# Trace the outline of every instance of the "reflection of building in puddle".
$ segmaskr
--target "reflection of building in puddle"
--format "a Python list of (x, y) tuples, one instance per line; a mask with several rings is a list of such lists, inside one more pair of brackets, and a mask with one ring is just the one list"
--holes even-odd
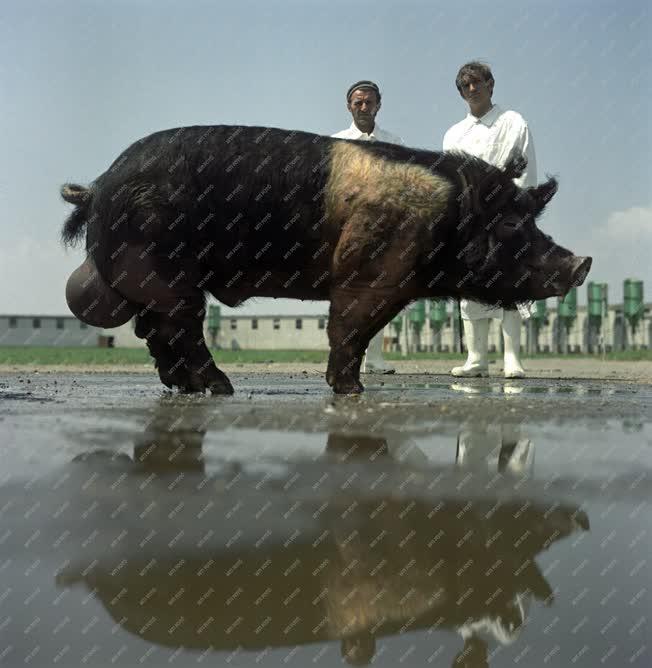
[[(375, 655), (377, 639), (419, 629), (454, 630), (464, 638), (464, 649), (454, 665), (486, 666), (490, 642), (512, 643), (523, 625), (530, 597), (549, 604), (553, 591), (534, 560), (538, 553), (579, 529), (588, 529), (588, 518), (575, 507), (523, 497), (511, 499), (504, 494), (471, 500), (453, 491), (439, 495), (436, 487), (410, 497), (373, 493), (373, 486), (392, 452), (386, 439), (330, 434), (327, 447), (332, 457), (313, 463), (321, 478), (346, 474), (345, 458), (351, 460), (359, 485), (316, 485), (299, 495), (295, 488), (239, 473), (237, 486), (196, 485), (185, 503), (202, 511), (190, 515), (191, 525), (181, 523), (179, 496), (162, 484), (155, 512), (139, 515), (135, 508), (129, 526), (130, 541), (121, 541), (116, 548), (74, 558), (59, 576), (60, 585), (85, 584), (122, 627), (150, 642), (168, 647), (257, 650), (337, 640), (347, 663), (366, 666)], [(136, 444), (136, 451), (149, 454), (133, 465), (135, 471), (164, 465), (172, 473), (176, 465), (190, 476), (200, 460), (201, 421), (170, 428), (170, 408), (164, 421), (152, 421)], [(514, 429), (501, 432), (506, 455), (498, 449), (496, 468), (518, 472), (527, 467), (528, 458), (518, 455), (520, 436)], [(464, 426), (458, 449), (458, 465), (471, 466), (482, 438), (475, 426)], [(481, 467), (475, 473), (479, 489), (494, 477)], [(455, 468), (428, 470), (434, 475), (456, 475)], [(260, 526), (272, 527), (261, 534), (251, 531), (254, 518)], [(361, 455), (369, 459), (369, 472), (359, 466)], [(238, 511), (247, 502), (254, 503), (255, 512)], [(274, 532), (282, 525), (283, 537)]]

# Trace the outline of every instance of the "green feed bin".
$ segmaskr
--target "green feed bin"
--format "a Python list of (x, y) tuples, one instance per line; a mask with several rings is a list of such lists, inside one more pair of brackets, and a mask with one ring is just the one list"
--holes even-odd
[(607, 316), (608, 285), (604, 283), (589, 282), (587, 288), (587, 309), (589, 317), (596, 318), (601, 318)]
[(414, 326), (420, 329), (424, 325), (426, 317), (426, 307), (424, 299), (416, 302), (410, 307), (409, 312), (409, 322)]
[(395, 333), (395, 336), (399, 337), (402, 330), (403, 317), (402, 312), (397, 315), (391, 320), (391, 325), (394, 329)]
[(558, 317), (572, 321), (577, 316), (577, 288), (573, 287), (563, 298), (559, 297), (558, 300)]
[(546, 300), (540, 300), (535, 302), (532, 312), (531, 316), (534, 321), (538, 323), (541, 323), (545, 321), (547, 317), (547, 304)]
[(220, 330), (221, 313), (221, 309), (219, 305), (209, 305), (208, 310), (207, 325), (209, 330)]
[(430, 305), (429, 319), (432, 325), (440, 326), (447, 321), (448, 316), (446, 300), (431, 300)]
[(631, 326), (635, 329), (643, 313), (644, 307), (644, 298), (643, 281), (635, 279), (626, 279), (624, 282), (624, 314)]

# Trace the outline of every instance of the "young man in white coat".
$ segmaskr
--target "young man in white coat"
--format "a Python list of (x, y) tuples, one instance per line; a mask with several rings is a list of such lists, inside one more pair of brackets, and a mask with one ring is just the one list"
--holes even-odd
[[(482, 159), (497, 167), (503, 167), (514, 152), (519, 152), (527, 158), (527, 166), (522, 176), (514, 181), (520, 187), (528, 187), (537, 185), (536, 160), (532, 136), (526, 122), (518, 112), (503, 109), (492, 102), (494, 79), (490, 68), (482, 63), (474, 61), (461, 66), (456, 78), (456, 86), (461, 96), (468, 105), (469, 111), (465, 119), (451, 127), (446, 133), (443, 140), (443, 150), (460, 150)], [(504, 374), (506, 378), (521, 378), (525, 375), (520, 359), (520, 345), (521, 317), (530, 318), (530, 303), (518, 304), (518, 310), (492, 308), (464, 298), (461, 302), (461, 313), (468, 356), (464, 365), (455, 367), (451, 370), (452, 375), (460, 377), (488, 376), (488, 337), (490, 318), (501, 319), (504, 344)]]
[[(352, 117), (352, 123), (348, 128), (331, 136), (338, 138), (368, 141), (382, 141), (403, 145), (402, 139), (396, 135), (381, 129), (374, 120), (381, 106), (381, 95), (378, 85), (368, 79), (357, 82), (350, 86), (346, 94), (347, 108)], [(383, 329), (370, 340), (361, 368), (362, 373), (373, 373), (390, 374), (395, 372), (394, 368), (383, 359)]]

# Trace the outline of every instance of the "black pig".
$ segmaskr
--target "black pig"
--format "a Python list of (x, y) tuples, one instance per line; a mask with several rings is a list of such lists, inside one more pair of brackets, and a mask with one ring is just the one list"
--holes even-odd
[(234, 392), (228, 378), (216, 366), (203, 338), (203, 324), (206, 292), (230, 306), (254, 296), (330, 300), (328, 327), (330, 354), (326, 379), (336, 393), (360, 393), (359, 364), (370, 338), (411, 301), (422, 298), (463, 297), (509, 307), (516, 302), (562, 295), (585, 280), (592, 258), (577, 257), (539, 230), (534, 222), (558, 188), (554, 178), (535, 188), (521, 189), (512, 182), (523, 170), (519, 155), (502, 171), (466, 154), (432, 152), (389, 144), (348, 141), (302, 132), (259, 127), (195, 126), (157, 132), (134, 143), (87, 188), (71, 184), (62, 186), (62, 197), (77, 206), (63, 226), (63, 241), (70, 244), (86, 232), (87, 260), (69, 277), (66, 294), (71, 311), (85, 323), (113, 328), (136, 316), (136, 335), (146, 340), (163, 384), (190, 391)]

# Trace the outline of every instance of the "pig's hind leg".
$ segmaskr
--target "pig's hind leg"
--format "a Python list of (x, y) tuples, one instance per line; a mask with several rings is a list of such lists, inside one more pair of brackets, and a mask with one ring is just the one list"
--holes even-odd
[(233, 394), (233, 388), (226, 375), (218, 369), (206, 344), (203, 331), (205, 308), (202, 277), (196, 263), (181, 261), (172, 265), (164, 259), (149, 256), (144, 258), (137, 246), (124, 253), (122, 263), (125, 268), (121, 289), (129, 298), (143, 306), (136, 317), (136, 336), (146, 340), (149, 351), (155, 361), (161, 381), (168, 387), (176, 386), (183, 392), (203, 392), (208, 389), (215, 394)]
[(148, 348), (155, 362), (162, 383), (169, 387), (177, 386), (181, 392), (203, 392), (207, 389), (214, 394), (233, 394), (233, 388), (228, 378), (216, 365), (204, 339), (203, 325), (204, 308), (203, 304), (193, 307), (179, 308), (175, 313), (150, 311), (138, 316), (136, 320), (136, 335), (146, 340)]

